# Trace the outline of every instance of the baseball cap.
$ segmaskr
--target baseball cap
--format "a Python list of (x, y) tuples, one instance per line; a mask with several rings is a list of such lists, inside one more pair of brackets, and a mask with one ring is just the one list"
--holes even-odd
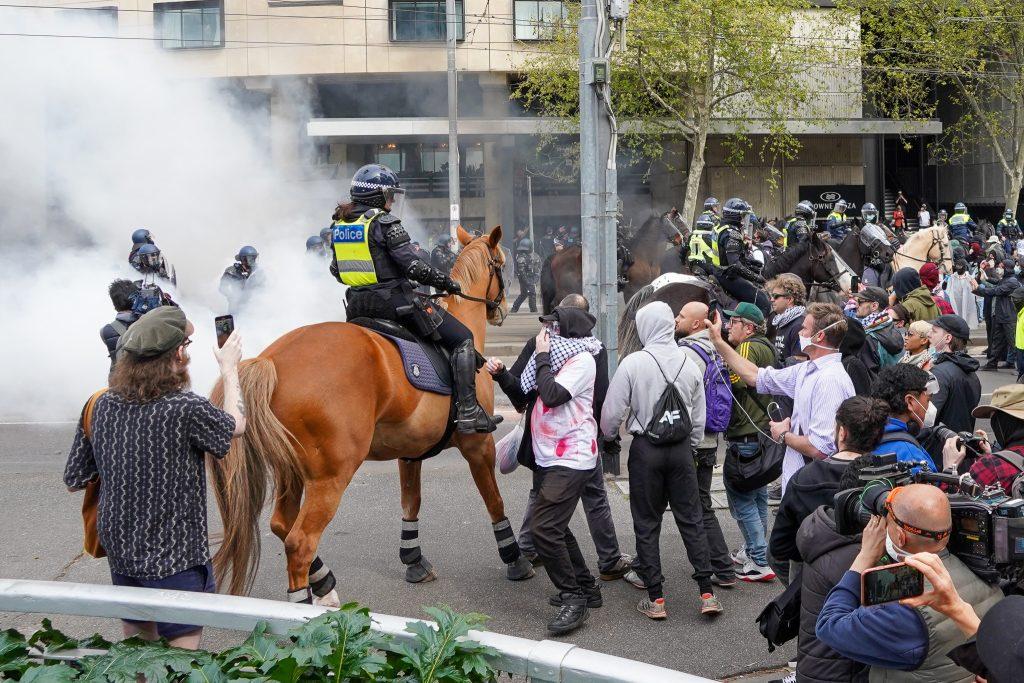
[(736, 317), (751, 321), (756, 324), (762, 324), (765, 320), (763, 313), (757, 306), (749, 302), (740, 302), (734, 310), (725, 310), (724, 314), (730, 318)]
[(154, 357), (175, 349), (183, 343), (188, 335), (189, 324), (183, 311), (178, 306), (164, 305), (146, 313), (130, 326), (123, 336), (120, 349), (138, 357)]
[(854, 294), (854, 298), (860, 301), (868, 301), (877, 303), (882, 308), (888, 306), (889, 299), (887, 293), (882, 288), (875, 286), (869, 286)]
[(931, 325), (939, 328), (949, 333), (953, 336), (965, 340), (970, 340), (970, 328), (963, 318), (954, 314), (946, 314), (938, 317), (931, 321)]
[(980, 418), (990, 418), (995, 412), (1001, 412), (1018, 419), (1024, 420), (1024, 386), (1016, 383), (996, 388), (991, 397), (990, 405), (976, 407), (972, 412), (972, 416)]

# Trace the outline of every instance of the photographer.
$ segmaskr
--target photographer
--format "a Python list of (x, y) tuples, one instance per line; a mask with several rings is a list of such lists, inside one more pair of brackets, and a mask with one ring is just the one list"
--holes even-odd
[[(951, 437), (946, 440), (943, 450), (944, 463), (947, 470), (960, 474), (966, 471), (974, 481), (984, 487), (998, 485), (1006, 495), (1010, 495), (1014, 480), (1021, 474), (1021, 468), (998, 455), (994, 454), (984, 431), (977, 430), (985, 439), (971, 447), (971, 458), (966, 457), (968, 448), (961, 437)], [(975, 408), (973, 415), (980, 418), (990, 418), (995, 441), (1002, 450), (1024, 457), (1024, 385), (1012, 384), (997, 388), (992, 395), (991, 405)]]
[(938, 471), (931, 456), (915, 438), (923, 428), (934, 426), (934, 406), (929, 410), (931, 390), (936, 383), (929, 373), (915, 366), (907, 364), (898, 364), (881, 369), (872, 387), (872, 396), (889, 404), (889, 414), (881, 441), (873, 452), (877, 454), (894, 453), (899, 461), (925, 461), (931, 471)]
[(933, 589), (917, 597), (905, 599), (900, 603), (913, 607), (929, 607), (951, 619), (967, 638), (976, 637), (976, 649), (984, 671), (975, 671), (991, 683), (1010, 683), (1021, 680), (1024, 669), (1024, 632), (1019, 628), (1024, 621), (1024, 597), (1017, 595), (1007, 597), (995, 604), (981, 620), (970, 603), (964, 600), (957, 591), (952, 578), (939, 557), (930, 553), (919, 553), (906, 558), (906, 563), (922, 572)]
[[(983, 616), (1002, 596), (998, 588), (987, 585), (946, 549), (952, 524), (949, 502), (941, 490), (924, 483), (894, 488), (885, 498), (885, 517), (873, 516), (863, 532), (861, 549), (849, 570), (830, 593), (817, 619), (816, 636), (842, 656), (871, 666), (870, 681), (905, 680), (947, 682), (972, 681), (972, 675), (948, 658), (947, 653), (968, 641), (950, 618), (928, 606), (913, 607), (892, 603), (869, 607), (861, 607), (861, 573), (870, 568), (898, 561), (913, 553), (928, 552), (937, 554), (967, 601)], [(901, 676), (898, 671), (915, 671), (914, 677)]]

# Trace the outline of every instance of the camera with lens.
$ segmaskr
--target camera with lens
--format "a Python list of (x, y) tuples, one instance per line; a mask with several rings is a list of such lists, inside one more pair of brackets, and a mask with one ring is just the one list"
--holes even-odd
[(836, 493), (834, 499), (834, 516), (837, 532), (850, 537), (862, 531), (872, 516), (887, 516), (886, 499), (895, 487), (913, 483), (946, 484), (952, 519), (952, 527), (948, 549), (983, 580), (993, 583), (1002, 578), (1019, 583), (1024, 577), (1024, 499), (1006, 496), (998, 486), (982, 488), (969, 477), (928, 472), (926, 468), (916, 471), (923, 463), (910, 461), (898, 462), (894, 454), (871, 456), (870, 465), (860, 471), (859, 482), (861, 486)]
[(957, 432), (942, 424), (937, 424), (932, 428), (932, 433), (939, 444), (943, 444), (950, 438), (956, 437), (956, 444), (957, 448), (966, 448), (969, 454), (976, 456), (982, 454), (982, 443), (986, 441), (985, 437), (977, 435), (968, 431)]

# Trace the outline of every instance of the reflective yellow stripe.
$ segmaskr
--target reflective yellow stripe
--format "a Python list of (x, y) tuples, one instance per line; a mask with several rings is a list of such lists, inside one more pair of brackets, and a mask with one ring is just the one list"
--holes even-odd
[(378, 211), (369, 211), (354, 222), (337, 221), (333, 225), (333, 240), (334, 254), (341, 280), (345, 284), (351, 286), (363, 286), (372, 285), (378, 282), (369, 247), (369, 228), (372, 221), (377, 215)]
[(1016, 335), (1016, 347), (1019, 349), (1024, 348), (1024, 308), (1017, 314)]
[(955, 214), (949, 218), (948, 225), (958, 225), (967, 223), (971, 220), (969, 214)]
[(689, 259), (710, 262), (718, 267), (719, 259), (716, 250), (717, 241), (712, 231), (708, 230), (693, 230), (689, 243)]

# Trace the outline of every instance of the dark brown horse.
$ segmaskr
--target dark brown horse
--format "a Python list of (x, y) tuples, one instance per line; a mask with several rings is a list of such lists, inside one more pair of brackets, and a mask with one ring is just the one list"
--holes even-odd
[[(290, 600), (302, 599), (309, 585), (325, 605), (337, 601), (331, 573), (316, 557), (322, 533), (335, 514), (345, 489), (364, 460), (390, 460), (421, 455), (444, 437), (449, 419), (450, 397), (416, 390), (407, 380), (396, 347), (384, 337), (353, 324), (332, 322), (306, 326), (289, 332), (240, 368), (242, 393), (249, 412), (247, 430), (222, 461), (211, 461), (213, 487), (223, 520), (224, 539), (213, 561), (219, 580), (230, 575), (229, 592), (240, 595), (250, 587), (260, 555), (259, 515), (265, 501), (267, 476), (273, 474), (275, 490), (271, 530), (285, 545)], [(466, 296), (448, 299), (448, 311), (472, 331), (478, 352), (483, 350), (487, 324), (501, 324), (506, 308), (500, 274), (504, 261), (500, 227), (476, 239), (459, 227), (458, 238), (464, 246), (452, 270), (452, 277), (461, 283)], [(509, 579), (518, 580), (534, 575), (530, 563), (521, 556), (494, 475), (495, 447), (490, 434), (455, 434), (448, 441), (464, 455), (488, 511)], [(421, 461), (399, 461), (403, 518), (401, 559), (408, 565), (406, 579), (413, 581), (431, 580), (434, 571), (419, 550), (417, 522), (420, 500)], [(480, 405), (489, 413), (493, 411), (493, 383), (488, 375), (480, 373), (477, 388)], [(222, 401), (222, 387), (214, 389), (213, 401)]]
[(635, 324), (635, 317), (638, 310), (648, 303), (660, 301), (668, 304), (675, 314), (688, 302), (699, 301), (710, 306), (716, 297), (712, 286), (706, 281), (692, 275), (673, 273), (668, 273), (661, 276), (640, 290), (628, 300), (618, 324), (619, 359), (642, 348)]

